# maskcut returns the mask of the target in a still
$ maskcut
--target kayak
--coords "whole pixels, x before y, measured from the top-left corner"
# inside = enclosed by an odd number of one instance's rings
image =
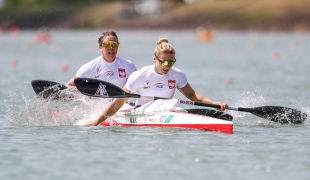
[[[232,116],[226,113],[214,110],[206,109],[186,109],[186,112],[173,111],[139,115],[126,112],[119,112],[114,116],[99,125],[104,126],[116,125],[123,126],[152,126],[163,127],[186,128],[198,129],[228,133],[233,134],[233,129]],[[250,113],[259,117],[265,119],[278,123],[285,124],[289,123],[294,124],[301,124],[307,120],[307,113],[300,110],[287,107],[275,106],[265,106],[248,108],[240,107],[234,107],[228,106],[228,110],[238,111]],[[159,97],[145,97],[137,94],[133,94],[125,92],[120,88],[108,82],[90,78],[76,78],[74,81],[78,90],[83,94],[90,97],[109,98],[123,98],[127,97],[138,98],[145,98],[154,100],[167,99]],[[64,85],[56,82],[45,80],[33,80],[31,83],[34,90],[38,98],[57,100],[62,98],[61,96],[62,92],[68,88]],[[186,100],[179,100],[179,103],[189,105],[216,108],[220,108],[219,105],[197,102]],[[101,87],[105,87],[105,94],[97,94]]]
[[[100,124],[100,126],[148,126],[163,127],[182,128],[197,129],[209,131],[215,131],[232,134],[233,132],[233,122],[232,124],[233,117],[229,114],[222,112],[209,109],[198,108],[194,109],[186,109],[185,112],[172,111],[145,113],[147,114],[136,114],[129,111],[121,111],[116,114]],[[67,88],[63,85],[56,82],[45,80],[33,80],[32,85],[35,92],[39,97],[46,98],[51,98],[56,100],[60,98],[61,91]]]
[[[214,131],[231,134],[233,133],[233,124],[232,120],[226,120],[208,116],[196,114],[193,114],[185,112],[175,112],[172,111],[168,112],[163,112],[151,114],[133,115],[129,112],[119,112],[115,115],[104,121],[99,126],[147,126],[162,127],[183,128],[196,129],[208,131]]]

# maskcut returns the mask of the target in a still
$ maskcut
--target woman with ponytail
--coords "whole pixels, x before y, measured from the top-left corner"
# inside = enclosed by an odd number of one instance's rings
[[[166,98],[171,99],[177,89],[186,97],[192,101],[212,104],[216,104],[222,107],[218,110],[224,111],[228,106],[226,103],[213,101],[207,98],[193,89],[188,82],[185,73],[179,69],[173,66],[176,62],[175,54],[176,54],[175,50],[171,44],[170,45],[167,38],[161,38],[156,42],[156,46],[153,57],[153,64],[142,68],[139,70],[132,73],[129,77],[126,84],[123,88],[123,90],[129,93],[139,94],[142,96],[154,96]],[[124,104],[129,98],[116,98],[103,110],[101,114],[97,119],[86,122],[85,125],[98,125],[105,120],[110,116],[114,115]],[[145,105],[149,105],[149,103],[156,103],[140,98],[136,102],[136,108]]]

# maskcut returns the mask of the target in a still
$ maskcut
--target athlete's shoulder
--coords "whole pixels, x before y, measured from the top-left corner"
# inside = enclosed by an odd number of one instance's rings
[[[132,76],[137,77],[135,78],[146,76],[144,75],[148,74],[150,67],[151,66],[147,66],[143,67],[140,69],[132,73]]]
[[[102,59],[102,58],[103,57],[100,56],[96,57],[87,63],[85,64],[91,65],[92,63],[92,65],[96,64],[100,64]]]
[[[81,68],[87,68],[96,66],[100,65],[101,60],[101,56],[99,56],[95,58],[88,62],[84,64]]]
[[[173,67],[172,66],[171,71],[178,72],[184,72],[182,70],[175,67]]]
[[[116,56],[117,60],[125,67],[127,68],[125,69],[129,68],[131,72],[133,72],[137,70],[136,66],[132,61],[122,58],[118,56]]]
[[[116,56],[117,59],[121,62],[134,65],[134,63],[130,60],[122,58],[123,57]]]
[[[182,70],[175,67],[172,67],[170,70],[171,73],[176,74],[180,74],[185,75],[185,74]]]
[[[182,78],[187,78],[186,74],[181,70],[175,67],[173,67],[171,68],[169,73],[171,74],[169,75],[175,76],[173,77],[184,79]]]
[[[135,72],[138,72],[136,73],[143,74],[149,72],[150,72],[151,69],[152,71],[153,65],[149,65],[144,67],[143,67]]]

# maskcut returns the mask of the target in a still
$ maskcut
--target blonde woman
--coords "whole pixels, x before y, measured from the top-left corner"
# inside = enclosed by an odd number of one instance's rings
[[[155,50],[154,54],[153,59],[154,64],[144,67],[137,71],[131,74],[127,82],[123,88],[123,90],[129,93],[139,94],[142,96],[154,96],[166,98],[172,98],[174,94],[176,89],[177,89],[187,98],[193,101],[211,104],[216,104],[221,106],[220,110],[223,111],[229,106],[226,103],[213,101],[207,98],[193,89],[187,81],[187,76],[179,69],[172,66],[176,63],[175,55],[176,53],[172,45],[168,43],[168,39],[164,38],[160,38],[156,43],[157,44]],[[105,120],[110,116],[114,115],[124,104],[129,98],[117,98],[112,101],[102,112],[97,119],[85,122],[84,125],[98,125]],[[150,101],[143,99],[137,99],[136,106],[142,106]]]

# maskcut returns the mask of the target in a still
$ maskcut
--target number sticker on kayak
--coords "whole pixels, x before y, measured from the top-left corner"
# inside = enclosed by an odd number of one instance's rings
[[[175,115],[171,115],[169,116],[168,116],[166,120],[165,119],[164,123],[169,123],[170,121],[174,116]]]
[[[134,124],[137,123],[137,118],[135,117],[130,117],[130,123]]]
[[[164,121],[165,118],[166,120],[166,116],[161,116],[161,117],[158,121],[158,123],[163,123]]]

